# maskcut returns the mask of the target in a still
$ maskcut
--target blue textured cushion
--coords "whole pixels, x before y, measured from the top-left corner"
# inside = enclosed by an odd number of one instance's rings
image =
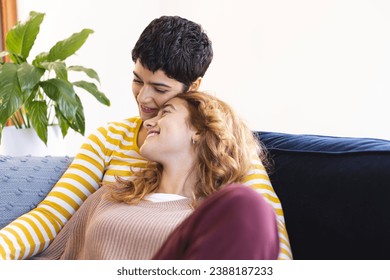
[[[37,204],[42,201],[53,186],[58,180],[70,164],[72,158],[64,157],[31,157],[33,156],[18,157],[0,156],[0,229],[18,217],[36,207]]]
[[[294,258],[299,259],[388,259],[390,248],[390,202],[390,141],[378,139],[322,136],[316,135],[302,135],[268,132],[261,132],[256,134],[268,150],[273,163],[270,173],[270,179],[282,203]]]

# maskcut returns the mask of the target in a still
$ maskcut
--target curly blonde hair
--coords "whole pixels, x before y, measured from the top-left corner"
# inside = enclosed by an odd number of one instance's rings
[[[228,104],[211,95],[201,92],[189,92],[180,94],[175,97],[186,101],[188,111],[189,111],[188,123],[195,128],[199,135],[198,141],[194,144],[197,154],[197,160],[192,171],[196,173],[198,179],[194,187],[193,200],[193,206],[196,207],[200,199],[207,197],[215,192],[222,187],[228,184],[242,181],[252,166],[252,160],[260,158],[263,162],[266,160],[266,154],[254,136],[252,132]],[[156,191],[159,185],[163,168],[161,164],[157,163],[149,162],[146,168],[138,171],[134,172],[134,178],[130,180],[125,180],[117,177],[117,183],[113,185],[112,197],[117,200],[131,204],[137,203],[147,195]]]

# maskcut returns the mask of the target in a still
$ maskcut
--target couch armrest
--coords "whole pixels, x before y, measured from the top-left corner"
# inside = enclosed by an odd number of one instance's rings
[[[30,156],[18,157],[0,156],[0,229],[18,217],[34,208],[45,198],[47,194],[65,171],[70,164],[72,159],[68,157],[34,157]]]

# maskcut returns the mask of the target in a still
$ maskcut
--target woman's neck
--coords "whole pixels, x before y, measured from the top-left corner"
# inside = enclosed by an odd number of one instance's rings
[[[181,195],[187,197],[192,198],[195,184],[196,182],[196,178],[195,173],[192,166],[191,167],[169,168],[164,167],[161,180],[160,185],[157,192],[164,193],[168,193]]]

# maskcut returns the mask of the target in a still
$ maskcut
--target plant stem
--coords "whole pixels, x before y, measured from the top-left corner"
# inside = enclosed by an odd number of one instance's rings
[[[51,124],[55,122],[50,119],[53,117],[51,117],[53,109],[53,101],[50,99],[49,98],[48,105],[48,123]],[[53,119],[54,121],[54,116]]]
[[[21,113],[22,117],[24,117],[24,120],[23,120],[26,127],[28,128],[32,127],[31,126],[28,114],[25,114]]]
[[[23,108],[21,108],[17,111],[19,116],[18,115],[19,119],[20,121],[21,119],[21,128],[23,125],[23,123],[25,127],[28,127],[24,116]]]
[[[18,116],[16,116],[17,112],[11,117],[11,119],[12,123],[15,127],[19,129],[23,127],[22,126],[21,124]]]

